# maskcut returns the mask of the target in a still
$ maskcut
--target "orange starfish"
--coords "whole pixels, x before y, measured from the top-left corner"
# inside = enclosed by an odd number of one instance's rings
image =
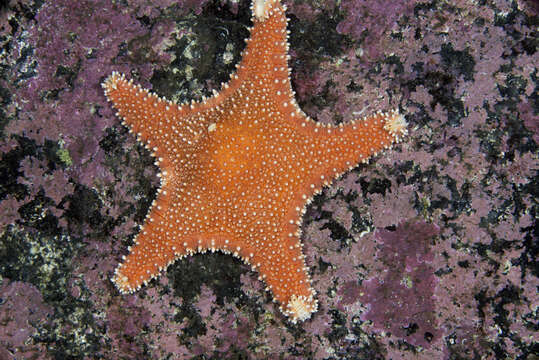
[[[218,250],[240,258],[258,272],[284,313],[294,322],[307,319],[318,309],[300,241],[301,218],[313,196],[337,177],[400,139],[406,132],[406,122],[398,112],[381,113],[340,126],[322,125],[308,118],[298,107],[290,83],[287,52],[288,48],[285,10],[278,0],[254,0],[252,5],[254,25],[236,72],[220,91],[204,101],[178,105],[141,88],[115,72],[103,82],[106,95],[123,121],[152,151],[160,170],[161,184],[158,195],[127,256],[115,271],[113,281],[122,293],[132,293],[153,278],[175,260],[195,253]]]

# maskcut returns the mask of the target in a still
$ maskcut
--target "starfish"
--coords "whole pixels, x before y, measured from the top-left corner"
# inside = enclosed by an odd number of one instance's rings
[[[230,80],[214,95],[199,102],[176,104],[154,94],[115,72],[102,83],[107,97],[112,102],[124,124],[150,149],[160,170],[160,185],[157,196],[127,255],[116,269],[112,280],[122,294],[134,292],[178,259],[198,253],[220,251],[238,257],[257,271],[283,312],[294,323],[308,319],[318,306],[300,241],[302,217],[310,200],[334,179],[401,139],[406,132],[406,121],[398,111],[383,112],[339,126],[323,125],[306,116],[295,101],[290,79],[285,8],[278,0],[253,0],[253,24],[242,58]]]

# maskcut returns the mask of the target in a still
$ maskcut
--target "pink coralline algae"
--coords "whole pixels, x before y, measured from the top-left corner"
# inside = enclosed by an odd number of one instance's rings
[[[387,332],[412,344],[424,347],[429,347],[429,343],[438,339],[442,333],[437,327],[434,291],[437,282],[432,265],[434,258],[431,248],[434,243],[434,238],[438,233],[439,229],[435,226],[424,223],[406,223],[398,225],[396,230],[378,230],[375,234],[375,239],[380,245],[377,255],[385,266],[385,270],[382,278],[372,278],[363,282],[359,299],[370,309],[363,315],[363,319],[370,320],[378,330]]]
[[[391,30],[391,26],[395,26],[397,22],[402,16],[411,16],[416,2],[403,0],[398,1],[384,2],[368,0],[344,0],[341,6],[345,16],[343,20],[339,22],[336,29],[338,33],[351,35],[362,40],[361,51],[368,59],[377,58],[383,50],[383,43],[379,40],[383,34]]]
[[[379,110],[399,108],[410,125],[410,135],[400,144],[344,175],[312,200],[302,221],[302,241],[320,308],[309,321],[293,325],[283,318],[257,275],[237,260],[222,254],[200,255],[174,263],[163,276],[132,295],[120,295],[110,281],[113,270],[138,229],[155,194],[158,181],[151,156],[120,124],[100,89],[100,82],[113,71],[120,71],[163,96],[179,101],[198,99],[227,80],[239,60],[249,28],[249,0],[9,1],[0,4],[0,317],[0,359],[114,359],[137,358],[166,359],[216,358],[271,359],[531,359],[538,353],[537,290],[539,167],[537,6],[526,0],[495,0],[486,2],[396,1],[388,5],[377,0],[282,0],[288,6],[292,79],[302,109],[322,123],[342,123]]]
[[[17,282],[10,282],[6,280],[0,286],[1,301],[0,310],[0,322],[2,325],[2,335],[0,338],[0,358],[5,359],[9,359],[14,358],[19,359],[28,358],[45,350],[45,344],[29,344],[28,339],[39,336],[41,329],[49,323],[52,308],[44,303],[40,292],[33,286],[27,283]],[[37,359],[45,359],[45,354],[41,357],[34,357]]]

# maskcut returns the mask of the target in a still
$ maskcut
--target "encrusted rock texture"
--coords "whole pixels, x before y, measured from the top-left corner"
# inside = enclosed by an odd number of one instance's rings
[[[113,71],[119,71],[162,96],[179,101],[199,99],[226,81],[240,58],[250,23],[249,0],[126,0],[8,0],[0,3],[0,359],[538,359],[538,208],[539,189],[538,6],[536,1],[470,1],[288,0],[292,79],[302,109],[319,122],[337,124],[380,110],[399,108],[409,122],[409,135],[401,143],[345,174],[314,199],[303,219],[302,241],[321,308],[310,320],[293,326],[280,312],[253,272],[239,261],[223,254],[198,255],[176,262],[161,276],[133,295],[120,295],[109,279],[142,222],[159,184],[152,157],[117,120],[99,85]]]

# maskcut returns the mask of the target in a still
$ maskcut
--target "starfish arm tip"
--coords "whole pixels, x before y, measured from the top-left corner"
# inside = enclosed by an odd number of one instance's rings
[[[107,94],[112,90],[116,90],[118,82],[122,80],[125,80],[125,76],[119,72],[113,71],[101,84],[102,87],[105,91],[105,95],[109,95]]]
[[[130,285],[129,280],[127,276],[123,274],[119,268],[118,267],[115,271],[114,275],[111,280],[114,284],[121,294],[128,294],[132,293],[137,289]]]
[[[253,0],[252,7],[252,11],[254,16],[257,20],[262,21],[268,18],[272,7],[274,3],[279,3],[279,0]]]
[[[404,116],[400,114],[398,110],[394,110],[387,114],[386,121],[384,128],[387,131],[394,137],[398,139],[403,136],[407,135],[407,127],[408,125]]]
[[[318,307],[317,302],[312,295],[307,297],[302,295],[298,296],[293,294],[286,306],[285,314],[290,317],[290,321],[295,324],[295,323],[304,321],[309,319],[313,313],[317,311]]]

